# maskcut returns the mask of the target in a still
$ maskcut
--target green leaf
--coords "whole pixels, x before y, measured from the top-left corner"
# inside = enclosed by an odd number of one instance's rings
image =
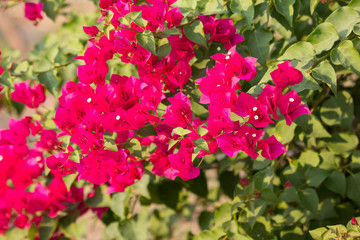
[[[58,218],[51,218],[45,215],[43,217],[39,227],[40,240],[47,240],[51,238],[56,229],[58,225]]]
[[[38,73],[45,72],[46,72],[52,69],[53,67],[52,63],[48,60],[44,58],[39,59],[41,60],[36,61],[33,65],[33,70]]]
[[[315,53],[312,44],[308,42],[302,41],[300,41],[290,46],[280,58],[279,56],[279,60],[297,60],[301,61],[306,62],[313,59],[315,55]]]
[[[54,70],[46,72],[43,73],[40,73],[38,76],[40,83],[42,83],[46,88],[53,96],[57,96],[58,92],[58,88],[60,83],[59,79],[56,76],[56,71]]]
[[[291,142],[294,137],[294,133],[296,126],[294,123],[289,126],[287,125],[285,120],[284,120],[277,122],[275,129],[275,136],[281,143],[286,144],[290,142]]]
[[[67,174],[69,175],[64,175],[62,176],[65,184],[68,191],[70,191],[70,189],[72,184],[75,180],[77,178],[78,174]]]
[[[189,40],[202,46],[207,47],[207,41],[205,37],[205,32],[204,34],[203,28],[204,28],[202,23],[200,20],[196,20],[196,21],[189,25],[184,26],[183,30],[185,35]]]
[[[352,30],[354,25],[360,20],[359,18],[359,14],[353,8],[347,7],[343,7],[336,9],[325,21],[333,24],[342,39],[346,37],[350,34]]]
[[[318,208],[319,201],[318,196],[315,190],[311,188],[307,188],[299,191],[300,204],[305,208],[309,210],[314,213],[316,213]]]
[[[327,228],[323,227],[319,228],[313,230],[310,230],[309,232],[312,238],[316,240],[322,240],[323,238],[322,239],[322,234],[327,231]],[[320,1],[318,0],[317,0],[318,2]]]
[[[354,105],[352,97],[350,93],[346,91],[340,91],[337,95],[326,100],[322,105],[320,109],[320,113],[321,119],[326,125],[333,126],[340,126],[351,131],[352,127],[352,121],[353,117]]]
[[[300,200],[298,194],[296,190],[292,185],[290,188],[285,188],[283,192],[280,194],[279,199],[280,201],[291,202],[299,202]]]
[[[339,35],[336,29],[332,24],[328,22],[324,22],[324,23],[319,24],[309,35],[306,40],[306,41],[311,43],[314,49],[316,54],[320,54],[324,51],[330,50],[334,43],[339,39]]]
[[[326,179],[329,174],[330,173],[326,170],[319,168],[309,168],[305,173],[305,177],[309,186],[314,187],[319,185]]]
[[[203,240],[218,239],[224,235],[225,233],[222,228],[223,227],[217,226],[219,227],[215,227],[210,230],[206,230],[199,233],[194,236],[193,240]]]
[[[201,197],[206,198],[208,194],[208,190],[207,181],[206,177],[203,171],[200,171],[200,175],[197,178],[188,180],[187,182],[189,191],[190,191]]]
[[[246,20],[248,24],[252,24],[251,23],[254,17],[254,5],[252,0],[232,0],[230,4],[230,8],[233,13],[238,13],[243,15]]]
[[[312,70],[312,73],[313,77],[320,81],[322,81],[327,84],[335,95],[336,97],[337,93],[337,81],[336,74],[334,69],[330,63],[326,61],[322,61],[317,67]]]
[[[351,0],[349,4],[348,3],[348,7],[350,7],[358,11],[360,11],[360,1],[358,0]]]
[[[306,133],[316,138],[327,138],[331,137],[331,136],[326,130],[321,123],[317,118],[315,115],[309,115],[310,120],[309,118],[308,127]]]
[[[111,201],[110,196],[109,194],[106,194],[107,185],[100,185],[96,188],[94,196],[86,200],[86,205],[92,207],[106,207],[110,206]]]
[[[185,129],[182,128],[182,127],[178,127],[174,129],[173,128],[172,135],[176,134],[181,136],[185,136],[187,134],[191,133],[192,131]]]
[[[157,136],[157,134],[154,128],[154,126],[150,125],[143,127],[136,131],[136,134],[142,137],[155,136]]]
[[[360,169],[360,152],[359,150],[355,150],[357,151],[354,151],[351,157],[351,159],[350,168],[355,169]]]
[[[49,62],[54,63],[55,61],[55,59],[59,52],[59,47],[58,45],[54,45],[47,49],[45,53],[45,57]]]
[[[328,177],[324,183],[325,186],[330,190],[343,196],[344,198],[346,191],[346,179],[344,173],[339,171],[333,171]]]
[[[274,0],[275,7],[277,11],[278,12],[283,16],[284,16],[287,21],[290,25],[291,27],[293,24],[293,20],[294,10],[293,5],[295,2],[295,0]]]
[[[128,144],[129,148],[129,150],[131,155],[136,156],[140,158],[142,158],[142,147],[138,139],[133,138],[133,140],[132,138]]]
[[[320,1],[321,0],[311,0],[310,5],[310,14],[312,15],[314,12],[317,6]]]
[[[54,0],[44,0],[40,1],[43,2],[43,10],[49,18],[55,21],[56,18],[58,14],[60,9],[60,5],[59,5],[58,1]]]
[[[304,77],[302,81],[298,84],[291,86],[290,87],[291,90],[294,90],[299,93],[305,90],[321,90],[322,88],[320,87],[318,82],[312,77],[307,73],[303,71],[302,72]]]
[[[154,55],[156,55],[155,39],[152,32],[148,30],[146,30],[142,33],[140,33],[136,35],[136,39],[139,44],[143,47],[149,51]]]
[[[330,58],[333,64],[337,65],[341,65],[345,67],[346,68],[350,68],[356,73],[360,76],[360,55],[358,51],[354,48],[353,43],[349,40],[345,40],[336,48],[331,51]]]
[[[347,196],[358,204],[360,204],[360,190],[359,192],[360,186],[360,173],[356,173],[356,174],[351,175],[348,177],[347,178],[347,189],[346,194]]]
[[[320,159],[318,153],[311,150],[307,150],[303,152],[302,152],[298,160],[300,165],[304,166],[309,165],[307,166],[317,167],[319,165],[320,161]]]
[[[134,219],[127,219],[125,220],[120,222],[118,226],[119,230],[119,231],[124,238],[125,239],[127,239],[140,240],[137,234],[140,229],[137,229],[134,222]]]
[[[231,207],[232,207],[230,203],[223,203],[222,205],[215,210],[214,216],[215,226],[220,226],[225,222],[231,220]]]
[[[208,0],[205,6],[204,12],[201,14],[205,15],[220,14],[227,13],[227,11],[224,6],[225,6],[225,4],[223,0]]]
[[[131,190],[130,192],[129,188],[126,188],[124,192],[122,192],[114,193],[111,200],[110,209],[121,219],[125,219],[127,214],[128,202],[131,196]]]
[[[264,66],[266,65],[266,61],[268,57],[269,53],[269,44],[273,37],[271,32],[266,31],[259,29],[261,30],[249,31],[245,32],[244,35],[246,41],[246,45],[248,48],[251,54],[251,56],[258,58],[258,62],[262,65]]]
[[[118,150],[118,149],[117,145],[113,139],[105,138],[104,139],[104,150],[108,150],[117,152]]]
[[[207,143],[204,139],[200,138],[193,143],[199,148],[208,152],[210,152],[209,149],[209,148]]]
[[[79,239],[86,236],[87,221],[84,220],[80,221],[76,221],[79,216],[79,211],[74,213],[66,216],[60,219],[60,227],[61,231],[65,234],[65,236],[76,239]]]
[[[159,60],[163,58],[164,58],[170,54],[171,50],[171,46],[167,38],[162,38],[164,39],[160,39],[157,43],[156,54]]]
[[[195,10],[197,5],[197,1],[189,0],[178,0],[173,4],[171,5],[174,7],[179,7],[180,9],[183,8],[191,9]]]
[[[330,151],[331,151],[336,154],[340,154],[345,157],[348,157],[356,148],[359,142],[358,138],[355,134],[351,133],[341,132],[343,133],[337,133],[333,134],[331,139],[329,139],[326,143]]]
[[[9,72],[3,72],[0,76],[0,84],[8,87],[11,89],[14,89],[14,84],[11,76]]]
[[[358,24],[355,24],[353,28],[353,32],[357,35],[360,35],[360,23],[356,23]]]

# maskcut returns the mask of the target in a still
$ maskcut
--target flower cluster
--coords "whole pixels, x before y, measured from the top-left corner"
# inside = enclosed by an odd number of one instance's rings
[[[56,132],[52,130],[43,129],[39,121],[35,121],[29,117],[18,120],[10,119],[9,124],[9,129],[0,129],[0,167],[1,171],[0,180],[0,234],[4,233],[9,226],[10,222],[18,228],[30,227],[33,222],[37,226],[41,221],[44,214],[51,217],[56,217],[59,212],[67,208],[69,203],[78,203],[83,201],[83,189],[74,187],[74,186],[68,191],[61,175],[51,171],[52,179],[51,183],[47,185],[43,184],[40,180],[43,175],[45,164],[44,155],[46,152],[51,153],[59,149],[61,144],[58,142]],[[33,146],[35,147],[29,147],[31,141]]]
[[[142,176],[144,164],[153,163],[152,172],[159,176],[164,176],[171,179],[178,177],[184,180],[196,178],[200,172],[198,167],[193,166],[193,159],[216,153],[220,149],[232,158],[242,150],[252,158],[257,158],[259,148],[263,157],[273,159],[286,152],[285,147],[273,136],[261,140],[265,128],[279,118],[279,113],[284,116],[289,126],[299,115],[311,113],[294,90],[286,93],[287,86],[299,83],[302,79],[302,74],[287,62],[280,64],[278,69],[271,73],[275,86],[267,85],[258,98],[241,91],[240,80],[251,81],[256,75],[256,59],[252,57],[242,57],[236,50],[236,45],[244,40],[236,31],[231,19],[215,19],[215,15],[209,16],[201,15],[197,17],[202,24],[208,43],[219,42],[228,50],[228,54],[216,54],[210,57],[216,62],[214,68],[208,68],[205,76],[194,82],[202,94],[199,102],[208,112],[208,118],[203,121],[199,120],[192,109],[192,103],[197,100],[188,97],[190,92],[184,87],[194,84],[192,62],[200,45],[189,40],[183,32],[184,24],[180,25],[184,17],[179,8],[171,6],[175,1],[153,0],[147,5],[137,5],[135,1],[120,1],[100,0],[100,7],[104,10],[102,20],[111,29],[106,35],[95,26],[84,27],[84,31],[91,37],[84,55],[76,58],[83,60],[85,64],[78,67],[78,83],[68,82],[62,91],[54,121],[61,130],[60,136],[70,136],[70,144],[65,149],[48,158],[46,162],[52,171],[64,175],[79,172],[79,177],[98,185],[108,184],[108,193],[122,191]],[[150,33],[165,37],[172,47],[168,55],[160,58],[150,51],[147,45],[142,45],[139,36]],[[139,78],[109,74],[109,65],[114,58],[137,67]],[[142,21],[121,22],[121,18],[128,18],[130,14],[140,16]],[[244,123],[231,120],[231,114],[236,114],[245,119]],[[80,161],[74,161],[69,157],[75,152],[81,152]],[[140,133],[149,128],[153,131],[145,136]],[[165,35],[169,29],[178,34]],[[148,156],[142,156],[141,152],[146,152]]]

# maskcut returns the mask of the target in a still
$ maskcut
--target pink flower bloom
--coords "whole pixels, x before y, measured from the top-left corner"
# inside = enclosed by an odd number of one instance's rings
[[[161,31],[165,29],[163,25],[164,21],[166,20],[166,16],[168,9],[168,7],[165,2],[164,2],[160,0],[155,0],[152,6],[150,6],[144,5],[142,11],[142,17],[149,22],[148,23],[146,27],[146,28],[151,31],[156,31],[159,26]]]
[[[53,130],[42,129],[41,133],[40,142],[39,140],[36,144],[36,147],[41,149],[44,150],[54,150],[56,146],[57,142],[57,135],[55,131]]]
[[[285,89],[288,86],[294,85],[299,83],[303,80],[303,76],[301,72],[292,66],[290,62],[288,61],[278,65],[278,69],[277,69],[270,73],[276,87],[277,87],[281,90]]]
[[[260,101],[257,100],[252,96],[246,93],[242,92],[241,92],[239,97],[234,108],[234,112],[240,116],[244,117],[249,116],[249,119],[247,123],[253,124],[256,127],[266,127],[268,124],[273,123],[268,114],[268,111],[267,106],[263,105]]]
[[[355,217],[352,217],[351,222],[352,225],[359,225]]]
[[[278,101],[278,106],[281,113],[281,114],[285,116],[286,124],[290,126],[295,119],[301,115],[306,114],[311,114],[311,113],[307,106],[303,104],[301,106],[301,100],[295,90],[293,90],[282,96]]]
[[[262,92],[258,97],[257,100],[259,101],[266,106],[267,106],[267,110],[268,114],[272,114],[275,119],[279,119],[279,117],[277,115],[277,103],[280,98],[282,95],[281,90],[278,88],[270,85],[266,85]]]
[[[14,101],[23,103],[27,106],[31,108],[36,108],[40,105],[39,104],[44,102],[45,100],[44,87],[40,84],[36,85],[34,84],[31,88],[30,86],[30,82],[28,79],[27,81],[14,84],[15,90],[15,91],[11,93],[11,97]]]
[[[169,161],[171,166],[175,169],[179,171],[177,174],[182,180],[186,181],[190,179],[193,179],[199,176],[200,172],[200,168],[194,167],[192,162],[191,153],[185,150],[178,150],[180,151],[176,154],[170,154],[169,157]]]
[[[183,61],[179,61],[178,63],[169,74],[168,77],[169,81],[177,87],[178,85],[182,91],[182,89],[184,84],[186,84],[190,78],[192,73],[192,70],[189,64]]]
[[[168,99],[171,104],[171,105],[166,108],[166,113],[162,116],[164,119],[163,124],[166,124],[172,127],[182,127],[184,128],[192,123],[193,117],[192,118],[191,104],[189,99],[181,92],[174,96],[174,98],[168,98]]]
[[[58,152],[51,156],[46,159],[46,163],[49,169],[58,173],[62,175],[72,174],[76,172],[76,164],[68,158],[71,154],[72,153],[66,153]]]
[[[29,20],[36,21],[43,18],[42,15],[43,3],[36,3],[26,2],[25,5],[25,17],[29,19]]]
[[[179,25],[184,17],[180,11],[181,10],[177,7],[175,8],[173,8],[167,12],[166,18],[167,20],[167,27],[170,29],[174,28],[174,27]]]
[[[96,37],[96,36],[99,32],[98,28],[96,26],[92,26],[88,27],[87,26],[83,26],[83,28],[84,32],[92,37]]]
[[[276,158],[282,154],[286,152],[286,150],[284,146],[278,141],[274,135],[271,136],[271,137],[264,139],[258,141],[258,148],[262,150],[261,155],[265,158],[272,160]]]

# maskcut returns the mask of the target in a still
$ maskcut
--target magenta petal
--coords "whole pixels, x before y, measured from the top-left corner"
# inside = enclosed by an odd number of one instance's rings
[[[272,135],[272,136],[266,139],[260,140],[258,142],[258,148],[262,150],[261,154],[263,157],[271,160],[276,158],[282,154],[286,152],[286,150],[284,146],[276,139],[274,135]]]
[[[223,134],[216,138],[216,140],[221,150],[231,158],[237,155],[242,149],[241,143],[237,137],[232,134]]]

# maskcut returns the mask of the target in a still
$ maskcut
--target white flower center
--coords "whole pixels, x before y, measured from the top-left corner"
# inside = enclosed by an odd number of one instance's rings
[[[40,162],[39,167],[42,168],[43,166],[42,162],[41,164]]]
[[[39,156],[38,156],[34,159],[39,162],[40,160],[41,162],[41,157]]]
[[[246,132],[245,135],[248,135],[249,133],[250,132]]]
[[[87,103],[89,103],[93,100],[90,98],[89,98],[87,99]]]
[[[120,120],[120,115],[117,115],[116,118],[116,120]]]
[[[253,111],[257,111],[257,107],[253,107]]]
[[[222,85],[218,84],[217,87],[220,87]]]
[[[260,119],[259,118],[258,115],[255,115],[254,118],[256,120]]]
[[[221,49],[221,47],[217,47],[217,51],[220,51]]]
[[[251,134],[253,135],[251,136],[255,138],[256,136],[256,134]]]
[[[226,60],[230,59],[230,56],[226,56],[225,58]]]
[[[289,102],[294,102],[294,98],[289,98]]]
[[[0,157],[0,163],[4,158],[1,154]]]

